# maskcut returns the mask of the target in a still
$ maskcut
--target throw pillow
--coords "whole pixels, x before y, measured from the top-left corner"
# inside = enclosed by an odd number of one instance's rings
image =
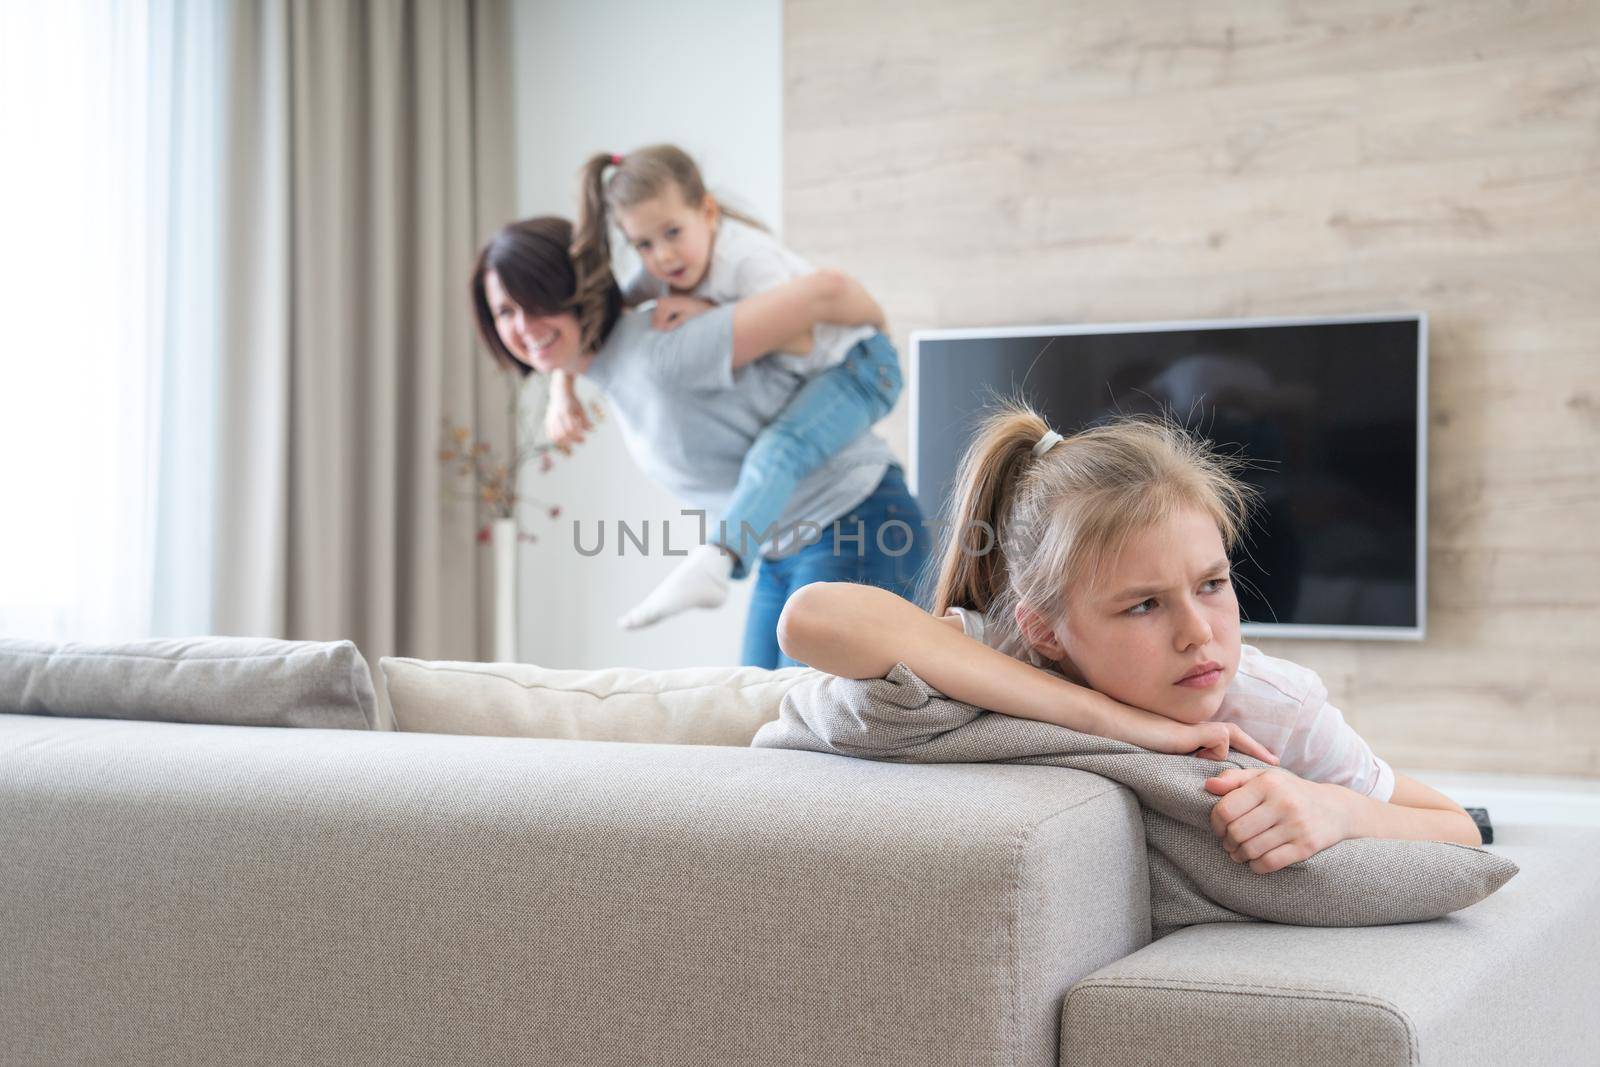
[[[1441,842],[1356,839],[1342,841],[1309,859],[1264,876],[1232,861],[1210,829],[1209,815],[1218,798],[1204,790],[1204,780],[1229,768],[1264,765],[1236,751],[1225,761],[1158,753],[1046,723],[989,712],[944,696],[901,663],[881,679],[855,680],[819,675],[792,689],[783,702],[779,719],[759,730],[756,747],[786,748],[905,763],[1004,762],[1061,766],[1095,773],[1127,786],[1141,801],[1150,874],[1152,935],[1158,938],[1180,927],[1202,923],[1259,920],[1310,926],[1357,926],[1419,921],[1446,915],[1487,897],[1517,873],[1516,863],[1481,849]]]
[[[317,642],[231,637],[148,639],[114,644],[56,643],[0,638],[0,713],[106,718],[228,725],[382,730],[372,679],[366,662],[351,641]]]
[[[431,661],[384,657],[380,663],[399,731],[658,743],[747,746],[761,725],[776,718],[781,700],[791,686],[812,672],[805,668],[698,667],[663,670],[616,668],[589,671],[549,669],[526,664]]]

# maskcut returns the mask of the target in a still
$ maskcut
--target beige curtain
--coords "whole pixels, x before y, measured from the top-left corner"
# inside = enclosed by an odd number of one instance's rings
[[[439,447],[442,416],[470,424],[502,448],[512,435],[502,380],[476,342],[466,288],[475,250],[512,213],[511,88],[506,0],[383,2],[376,0],[260,0],[238,4],[231,21],[227,164],[223,196],[224,331],[216,515],[215,632],[311,639],[352,638],[374,667],[381,655],[488,659],[492,602],[489,552],[477,547],[472,506],[442,502]]]

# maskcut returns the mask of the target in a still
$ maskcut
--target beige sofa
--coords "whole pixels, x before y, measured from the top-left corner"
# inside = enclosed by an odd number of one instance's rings
[[[1523,872],[1489,900],[1442,920],[1408,926],[1334,930],[1253,924],[1198,926],[1149,944],[1148,890],[1138,808],[1127,790],[1084,772],[1011,765],[909,766],[723,745],[458,736],[403,729],[414,722],[457,723],[445,699],[391,663],[400,731],[299,729],[0,714],[0,1064],[976,1064],[1591,1063],[1600,1044],[1600,832],[1505,824],[1497,845]],[[596,675],[541,688],[524,667],[495,729],[557,709],[571,730],[573,700],[594,699],[596,723],[627,700]],[[750,711],[740,694],[711,687],[700,700]]]

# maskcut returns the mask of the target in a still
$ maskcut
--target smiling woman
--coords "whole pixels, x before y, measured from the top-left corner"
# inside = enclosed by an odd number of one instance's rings
[[[507,349],[519,363],[543,373],[549,373],[566,368],[577,349],[579,338],[579,327],[576,314],[566,311],[542,315],[528,311],[524,305],[511,297],[497,271],[489,270],[484,277],[485,294],[493,316],[496,331]]]
[[[583,348],[593,349],[612,331],[623,309],[620,291],[615,285],[597,287],[580,296],[573,261],[567,249],[572,233],[571,224],[557,217],[539,217],[508,225],[481,250],[471,281],[471,297],[479,331],[493,357],[505,367],[523,376],[539,371],[546,373],[566,364]],[[538,333],[551,351],[540,367],[533,358],[538,346],[529,346],[534,333]],[[570,332],[567,344],[558,344],[563,326]],[[588,335],[584,336],[582,322],[588,322]]]
[[[561,372],[593,380],[618,416],[631,457],[651,479],[692,506],[724,519],[725,528],[693,550],[679,573],[691,576],[669,590],[680,605],[711,607],[721,603],[734,553],[760,555],[760,577],[745,630],[743,661],[751,666],[786,666],[777,639],[777,618],[792,591],[816,581],[862,582],[912,595],[929,547],[920,512],[887,445],[869,430],[850,430],[833,449],[817,448],[795,467],[747,463],[768,429],[788,414],[791,401],[808,384],[806,375],[767,357],[787,341],[826,322],[882,326],[882,311],[857,282],[835,271],[813,271],[719,308],[701,304],[670,329],[655,329],[650,312],[625,310],[615,278],[596,261],[583,271],[569,253],[573,232],[567,220],[546,217],[510,224],[485,245],[472,280],[472,297],[481,333],[494,358],[524,374]],[[772,501],[771,517],[753,526],[732,506],[745,479],[786,486]],[[807,426],[800,425],[785,438],[807,443]],[[859,368],[846,359],[845,375],[858,376]]]

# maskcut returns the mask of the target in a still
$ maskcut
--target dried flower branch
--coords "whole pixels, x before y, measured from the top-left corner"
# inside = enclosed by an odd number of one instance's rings
[[[526,465],[536,461],[539,474],[547,473],[554,467],[553,453],[570,456],[572,447],[544,441],[539,420],[525,418],[524,383],[507,372],[504,376],[508,394],[508,409],[516,440],[524,443],[515,445],[509,457],[502,457],[490,442],[478,439],[470,426],[454,425],[448,417],[443,418],[442,445],[437,457],[455,477],[459,487],[443,489],[445,499],[474,502],[481,520],[477,536],[478,543],[488,543],[492,520],[506,518],[517,520],[518,541],[536,542],[536,536],[522,528],[521,510],[531,506],[539,508],[552,521],[560,517],[562,507],[519,492],[517,479]],[[599,403],[589,405],[590,420],[597,425],[604,418]]]

